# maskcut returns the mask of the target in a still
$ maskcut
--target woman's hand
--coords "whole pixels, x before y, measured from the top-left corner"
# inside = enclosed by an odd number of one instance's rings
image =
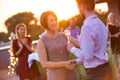
[[[22,43],[18,40],[18,46],[20,47],[19,50],[14,54],[17,56],[19,56],[21,53],[23,47]]]
[[[119,33],[117,33],[114,35],[116,39],[117,38],[119,37]]]
[[[18,45],[22,50],[23,46],[22,43],[18,40]]]
[[[24,45],[28,45],[28,39],[24,38],[24,40],[22,41]]]
[[[120,37],[120,32],[118,33],[119,35]]]
[[[33,48],[32,44],[28,44],[28,40],[29,39],[25,38],[24,39],[22,42],[30,52],[34,52],[33,49]]]
[[[74,69],[77,65],[76,61],[74,60],[68,60],[70,61],[65,61],[65,64],[64,65],[66,69],[70,70]]]

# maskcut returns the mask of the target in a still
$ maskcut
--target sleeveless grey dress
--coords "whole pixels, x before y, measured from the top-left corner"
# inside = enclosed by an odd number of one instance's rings
[[[69,56],[69,52],[67,50],[67,41],[68,41],[66,36],[64,34],[58,33],[58,36],[55,38],[48,38],[47,36],[43,35],[41,36],[41,40],[44,42],[46,49],[48,57],[48,60],[51,61],[57,62],[61,61],[65,61],[70,59]],[[47,69],[47,80],[78,80],[78,78],[77,74],[75,70],[68,70],[64,68],[60,68],[58,69]]]

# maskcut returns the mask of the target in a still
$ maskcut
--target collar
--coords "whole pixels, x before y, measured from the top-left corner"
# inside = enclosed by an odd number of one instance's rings
[[[73,28],[70,27],[72,26],[67,27],[71,30],[72,29],[74,29],[78,26],[76,26]]]
[[[93,14],[91,15],[85,19],[84,23],[85,23],[92,19],[97,18],[97,15],[95,14]]]

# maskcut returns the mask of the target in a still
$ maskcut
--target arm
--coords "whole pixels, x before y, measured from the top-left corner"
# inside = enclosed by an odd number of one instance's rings
[[[15,53],[15,57],[16,55],[18,57],[20,54],[22,50],[22,48],[21,48]]]
[[[31,52],[35,51],[33,49],[33,47],[32,42],[30,45],[26,44],[27,49]]]
[[[18,40],[17,42],[15,41],[14,40],[12,44],[13,50],[14,55],[18,57],[20,54],[22,50],[23,46]],[[17,49],[17,44],[18,42],[19,49]]]
[[[32,41],[30,37],[26,38],[22,41],[24,42],[20,41],[23,43],[30,52],[33,52],[33,48]]]
[[[80,41],[72,37],[70,37],[70,42],[75,45],[75,47],[79,48],[80,47],[79,42]]]
[[[118,38],[120,34],[120,32],[117,33],[113,35],[109,32],[109,35],[107,36],[112,37]]]
[[[45,46],[42,40],[39,40],[37,45],[37,49],[40,60],[41,64],[43,67],[43,68],[52,69],[63,68],[72,69],[76,66],[73,64],[74,65],[70,65],[70,62],[72,61],[62,61],[58,62],[48,61],[47,56],[47,54]]]
[[[81,37],[82,36],[80,40],[82,40],[80,44],[80,48],[76,48],[73,44],[69,43],[68,44],[67,48],[69,48],[67,49],[77,57],[79,58],[80,63],[82,63],[84,61],[88,61],[92,60],[93,56],[94,56],[94,52],[95,44],[91,34],[91,31],[89,29],[85,28],[84,28],[83,32],[81,33]]]
[[[112,31],[112,27],[111,29],[109,25],[108,24],[108,28],[109,34],[108,32],[108,37],[113,38],[111,37],[118,38],[120,34],[120,32],[117,33],[112,35],[111,33]]]

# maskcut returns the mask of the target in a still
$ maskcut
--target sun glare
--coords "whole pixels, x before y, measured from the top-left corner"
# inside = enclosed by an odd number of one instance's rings
[[[108,6],[106,2],[104,3],[96,4],[95,7],[96,10],[100,10],[106,12],[108,11]]]
[[[49,10],[51,10],[55,12],[58,17],[59,20],[66,19],[67,19],[73,16],[74,15],[79,13],[77,8],[76,3],[74,0],[69,0],[69,3],[68,0],[64,0],[64,2],[61,0],[45,0],[41,1],[41,0],[38,2],[38,6],[39,8],[35,10],[34,11],[35,15],[39,18],[41,13],[44,11]],[[37,7],[35,6],[34,6],[35,8]]]
[[[0,24],[0,32],[3,31],[5,31],[5,28],[3,27],[4,25],[4,21],[10,17],[11,16],[20,12],[24,12],[29,11],[33,12],[35,15],[36,18],[37,16],[38,20],[42,12],[46,11],[47,10],[51,10],[55,12],[58,17],[58,20],[62,20],[65,19],[65,20],[77,14],[79,14],[79,12],[77,8],[75,0],[0,0],[1,9],[0,10],[1,10],[0,13],[1,13],[0,18],[1,19]],[[99,6],[99,5],[96,7],[102,7],[104,6]],[[104,8],[106,7],[102,8],[102,9],[106,9]],[[103,5],[107,6],[104,4],[103,4]]]

